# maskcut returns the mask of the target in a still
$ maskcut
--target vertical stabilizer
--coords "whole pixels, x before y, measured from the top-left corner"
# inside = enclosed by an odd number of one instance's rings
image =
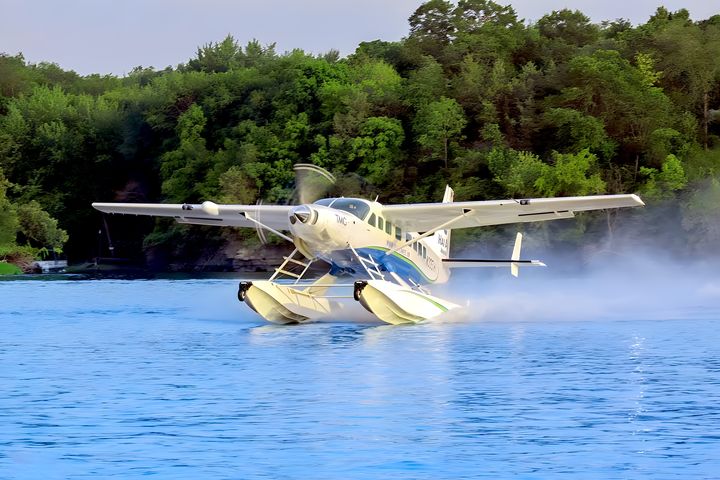
[[[516,261],[520,260],[521,251],[522,239],[523,238],[522,233],[518,232],[516,238],[511,259],[511,260]],[[511,273],[514,277],[518,277],[519,273],[519,268],[517,263],[511,263]]]
[[[451,230],[448,229],[444,230],[439,230],[429,237],[428,242],[430,248],[431,248],[443,259],[449,258],[450,248]],[[443,199],[443,203],[449,203],[454,201],[454,192],[450,186],[446,186],[446,187]]]

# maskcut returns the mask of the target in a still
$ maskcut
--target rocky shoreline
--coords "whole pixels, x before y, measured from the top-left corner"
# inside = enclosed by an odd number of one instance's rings
[[[189,274],[206,273],[248,273],[271,272],[284,261],[283,257],[289,254],[291,249],[284,246],[271,245],[260,248],[244,247],[236,243],[214,251],[206,251],[196,259],[179,260],[154,250],[148,250],[144,259],[134,259],[105,257],[69,264],[65,261],[45,262],[35,262],[31,265],[21,267],[8,262],[0,262],[0,275],[29,275],[54,273],[67,274],[114,276],[140,276],[145,277],[166,274],[185,273]]]

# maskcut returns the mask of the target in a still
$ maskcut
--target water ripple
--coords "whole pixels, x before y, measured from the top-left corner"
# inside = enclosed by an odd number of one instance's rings
[[[517,320],[419,325],[407,328],[338,322],[289,327],[266,325],[234,302],[234,282],[206,281],[140,281],[62,282],[0,282],[4,307],[0,317],[0,478],[130,478],[151,475],[167,478],[320,479],[435,478],[718,478],[720,437],[720,341],[716,318],[701,312],[690,318],[522,322]]]

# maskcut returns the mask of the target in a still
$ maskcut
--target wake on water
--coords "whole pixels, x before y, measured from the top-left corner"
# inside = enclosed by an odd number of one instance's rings
[[[689,265],[656,256],[639,258],[620,257],[615,261],[587,266],[580,271],[558,273],[552,272],[552,262],[548,267],[522,271],[519,278],[513,278],[505,270],[494,272],[480,271],[470,272],[466,271],[454,276],[447,285],[437,289],[437,294],[466,307],[459,311],[452,311],[442,319],[448,321],[543,321],[609,319],[671,319],[697,315],[717,315],[720,311],[720,281],[717,274],[719,265],[711,263]]]

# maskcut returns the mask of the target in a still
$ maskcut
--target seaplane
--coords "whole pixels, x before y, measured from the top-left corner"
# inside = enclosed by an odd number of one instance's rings
[[[454,258],[450,256],[451,230],[573,218],[577,212],[644,206],[643,201],[635,194],[455,202],[453,189],[446,185],[442,202],[386,205],[361,198],[325,198],[293,205],[250,205],[218,204],[211,201],[193,204],[93,203],[94,208],[104,213],[170,217],[183,224],[254,228],[261,232],[268,231],[293,244],[294,248],[267,280],[240,281],[238,288],[238,298],[267,321],[277,324],[296,324],[330,318],[341,313],[344,302],[355,300],[378,319],[389,324],[410,324],[430,320],[462,306],[432,294],[432,286],[448,282],[453,268],[506,267],[516,277],[521,267],[545,267],[541,261],[521,259],[522,233],[517,233],[511,257],[507,259]],[[295,168],[319,169],[311,165],[298,164]]]

